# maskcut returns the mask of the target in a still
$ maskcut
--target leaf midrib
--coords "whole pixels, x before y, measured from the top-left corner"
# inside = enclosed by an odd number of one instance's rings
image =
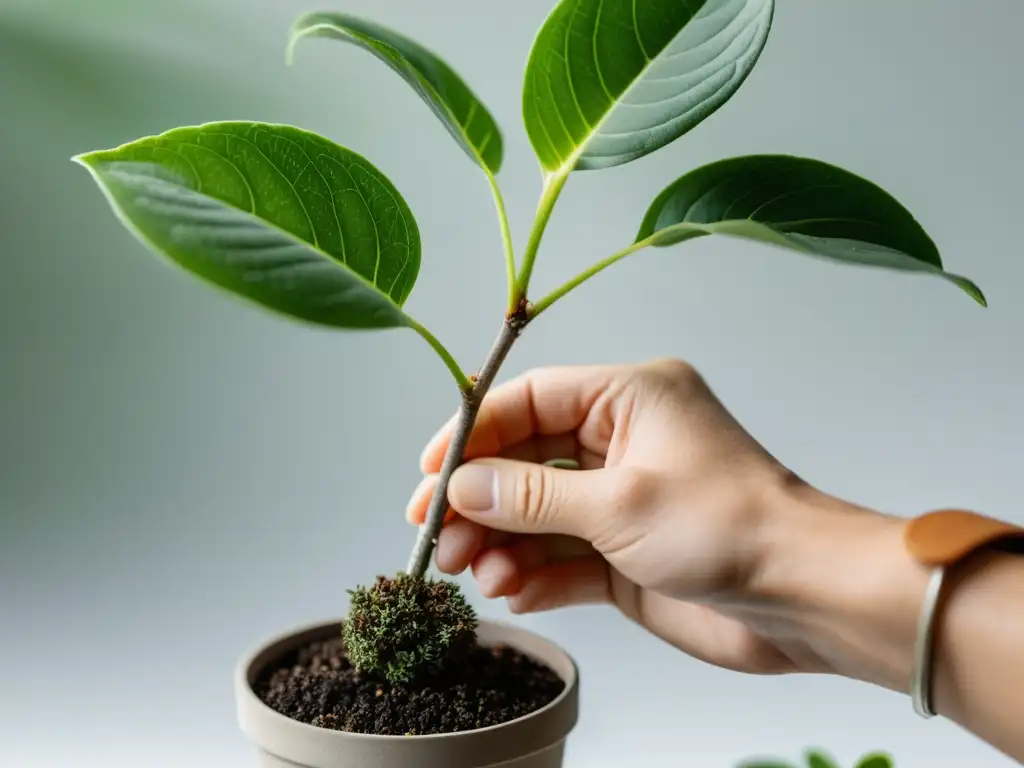
[[[493,139],[495,129],[489,129],[486,140],[478,150],[468,134],[468,124],[480,106],[478,97],[470,91],[471,105],[465,124],[458,118],[447,102],[418,69],[396,48],[380,40],[374,39],[329,22],[319,22],[303,29],[302,33],[294,39],[288,53],[292,56],[296,42],[316,31],[326,30],[340,33],[360,43],[376,48],[386,48],[387,52],[394,54],[402,67],[412,74],[420,85],[428,91],[434,103],[444,109],[453,124],[457,126],[464,139],[464,144],[474,156],[480,166],[488,173],[492,173],[483,157],[482,153]]]
[[[906,258],[919,265],[921,271],[955,280],[967,280],[964,276],[947,271],[944,267],[933,264],[904,250],[865,240],[807,235],[802,233],[776,229],[771,223],[745,218],[732,218],[709,223],[681,222],[661,228],[635,244],[637,250],[649,247],[663,247],[658,244],[659,235],[667,233],[691,233],[697,237],[708,236],[728,236],[750,239],[746,236],[726,231],[724,225],[748,224],[771,232],[788,242],[793,249],[805,254],[819,257],[823,255],[806,243],[815,240],[839,243],[859,244],[879,253],[886,253]]]
[[[156,144],[152,145],[154,150],[170,153],[180,158],[190,166],[195,177],[197,187],[194,191],[244,213],[249,213],[260,221],[271,225],[256,212],[256,198],[251,182],[232,158],[197,142],[188,142],[187,146],[206,152],[225,163],[234,171],[245,186],[250,198],[250,211],[245,211],[214,196],[204,193],[202,177],[192,160],[182,152],[180,145],[170,148]],[[266,154],[248,137],[232,132],[216,131],[200,128],[195,134],[197,139],[204,137],[216,137],[227,140],[236,139],[244,143],[257,153],[270,166],[289,188],[303,213],[309,226],[314,248],[322,252],[317,232],[307,208],[294,184]],[[300,175],[312,166],[322,180],[327,190],[331,191],[331,185],[316,164],[317,159],[336,161],[328,155],[321,153],[315,159],[299,144],[287,136],[275,134],[274,138],[286,142],[305,157],[308,164],[297,174]],[[331,205],[337,228],[342,250],[341,263],[347,266],[347,247],[335,200],[331,194]],[[353,188],[366,206],[366,201],[353,179]],[[339,167],[352,178],[345,167],[338,163]]]
[[[623,102],[651,68],[662,59],[663,52],[668,50],[701,11],[697,11],[679,30],[653,59],[648,55],[640,37],[640,31],[636,19],[636,4],[637,0],[633,0],[634,31],[646,62],[644,66],[621,93],[617,99],[611,99],[609,107],[602,118],[591,126],[583,113],[570,75],[568,83],[584,125],[588,127],[588,132],[575,151],[557,169],[546,172],[547,177],[561,177],[571,173],[584,153],[588,145],[615,111],[615,105]],[[568,47],[568,33],[571,29],[571,25],[580,7],[582,0],[577,0],[567,25],[565,47]],[[546,128],[544,121],[538,120],[552,149],[558,154],[558,150]],[[574,140],[565,123],[560,111],[555,109],[555,113],[570,140]],[[566,69],[566,75],[570,74],[567,51],[562,51]],[[548,90],[553,100],[557,102],[551,89],[550,78],[545,78]],[[595,37],[600,18],[600,8],[604,5],[602,0],[595,25]],[[599,62],[597,63],[597,73],[601,78]],[[724,67],[719,67],[713,74],[720,72]],[[535,84],[539,73],[534,72]],[[684,5],[689,11],[688,4],[684,0]],[[714,75],[709,75],[703,82]],[[744,0],[745,8],[748,0]],[[735,66],[735,62],[727,66]]]
[[[843,238],[807,235],[803,233],[777,229],[780,226],[792,225],[804,221],[811,223],[833,221],[847,221],[869,225],[873,227],[881,227],[879,223],[861,219],[837,217],[815,218],[790,222],[773,222],[744,217],[732,217],[709,222],[681,221],[657,229],[641,241],[645,243],[656,240],[658,235],[668,232],[680,232],[689,231],[705,234],[719,234],[723,225],[748,224],[769,230],[787,239],[804,237],[813,239],[862,243],[863,245],[897,254],[901,254],[916,261],[932,266],[944,272],[943,268],[926,261],[903,250],[870,241],[853,238]]]

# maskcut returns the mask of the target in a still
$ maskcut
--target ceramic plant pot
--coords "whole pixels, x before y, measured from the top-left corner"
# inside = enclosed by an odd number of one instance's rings
[[[285,717],[264,704],[254,691],[254,685],[267,668],[288,653],[313,642],[339,636],[340,622],[315,624],[269,640],[239,662],[235,678],[237,714],[241,730],[256,747],[262,768],[498,768],[562,768],[564,745],[578,718],[578,671],[572,658],[554,643],[527,630],[496,622],[481,621],[477,635],[482,646],[506,645],[550,667],[567,684],[561,694],[547,706],[521,718],[500,725],[457,733],[417,736],[381,736],[350,733],[316,727]]]

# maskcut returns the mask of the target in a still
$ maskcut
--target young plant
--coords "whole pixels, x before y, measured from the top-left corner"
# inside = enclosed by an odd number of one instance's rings
[[[812,750],[805,755],[806,763],[799,766],[787,761],[773,760],[758,760],[741,764],[738,768],[805,768],[839,768],[838,764],[829,756],[819,751]],[[889,755],[879,752],[872,752],[859,759],[854,768],[894,768],[894,762]]]
[[[723,106],[744,83],[765,48],[774,15],[774,0],[560,0],[540,29],[527,62],[522,100],[525,128],[543,173],[540,200],[524,252],[517,258],[497,177],[504,160],[502,134],[493,117],[469,85],[435,54],[394,30],[343,13],[319,12],[301,16],[292,29],[287,58],[308,38],[327,38],[357,46],[394,70],[428,106],[483,175],[494,198],[503,246],[508,294],[497,339],[482,365],[470,377],[436,336],[404,309],[421,267],[421,242],[416,220],[396,187],[368,159],[327,139],[295,127],[253,122],[221,122],[183,128],[74,158],[90,171],[123,224],[154,251],[208,282],[261,307],[311,324],[349,330],[409,329],[423,337],[449,370],[463,402],[425,523],[420,529],[405,572],[423,577],[447,510],[447,481],[460,462],[479,409],[511,347],[530,324],[576,288],[619,261],[648,247],[667,247],[710,235],[732,236],[832,261],[942,277],[985,306],[983,292],[969,279],[946,272],[935,244],[909,211],[887,192],[853,173],[812,158],[765,154],[720,160],[681,175],[654,198],[632,241],[559,287],[534,297],[532,278],[544,234],[565,185],[574,173],[607,169],[645,158],[689,132]]]

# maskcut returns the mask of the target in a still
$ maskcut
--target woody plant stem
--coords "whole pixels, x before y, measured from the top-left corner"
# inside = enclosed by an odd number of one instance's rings
[[[525,302],[521,309],[507,317],[487,358],[476,377],[472,388],[462,392],[463,399],[427,513],[425,522],[420,528],[406,571],[410,576],[422,578],[426,572],[449,506],[447,491],[451,477],[462,461],[481,405],[496,376],[527,321]]]
[[[450,480],[463,458],[482,403],[516,340],[533,317],[526,297],[533,268],[544,232],[568,176],[568,172],[546,177],[534,222],[524,254],[522,268],[517,275],[506,213],[496,182],[491,183],[501,223],[509,280],[509,304],[504,322],[489,354],[470,386],[462,389],[462,402],[434,492],[427,511],[425,522],[420,528],[405,572],[412,577],[422,578],[426,572],[449,507],[447,493]]]

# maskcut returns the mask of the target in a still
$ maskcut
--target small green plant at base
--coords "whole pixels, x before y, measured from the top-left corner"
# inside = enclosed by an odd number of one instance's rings
[[[785,760],[761,759],[741,763],[737,768],[841,768],[834,759],[823,752],[815,750],[807,751],[804,764],[796,764]],[[888,754],[877,752],[872,752],[859,759],[853,768],[896,768],[893,759]]]
[[[90,172],[122,223],[155,252],[199,278],[264,309],[319,327],[349,330],[413,330],[431,347],[451,374],[461,405],[424,525],[420,528],[405,571],[412,577],[424,576],[446,514],[448,481],[460,462],[482,403],[514,344],[538,318],[583,284],[634,254],[719,234],[841,264],[865,266],[944,278],[984,307],[983,292],[971,280],[946,271],[936,245],[910,212],[889,193],[858,175],[813,158],[768,154],[722,159],[677,176],[649,205],[633,238],[563,284],[535,297],[533,277],[543,238],[561,194],[574,174],[613,168],[648,157],[688,133],[722,108],[749,78],[767,42],[775,12],[775,0],[561,0],[536,35],[526,67],[522,96],[523,122],[541,170],[540,199],[523,253],[516,255],[498,176],[504,163],[504,140],[494,117],[474,91],[441,57],[397,31],[345,13],[313,12],[298,18],[287,47],[289,63],[303,40],[323,38],[355,46],[395,71],[428,106],[464,153],[479,168],[495,203],[507,288],[504,304],[494,307],[498,336],[476,373],[469,376],[441,340],[404,308],[420,271],[422,244],[416,218],[395,185],[367,158],[328,139],[296,127],[258,122],[217,122],[182,128],[74,158]]]
[[[380,575],[372,586],[351,590],[350,609],[343,624],[343,636],[349,659],[359,670],[396,684],[405,683],[445,669],[447,663],[472,647],[476,641],[477,615],[455,583],[399,574],[393,580]]]

